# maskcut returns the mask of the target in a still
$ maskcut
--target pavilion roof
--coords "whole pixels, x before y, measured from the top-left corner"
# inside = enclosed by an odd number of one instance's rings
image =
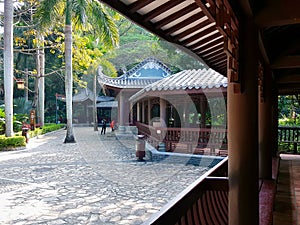
[[[108,86],[116,88],[129,89],[127,88],[134,89],[140,89],[156,81],[171,75],[171,70],[164,64],[158,60],[154,58],[148,58],[121,76],[116,78],[106,76],[102,73],[99,73],[98,82],[102,85]]]
[[[78,93],[73,96],[72,101],[75,102],[83,102],[89,99],[89,100],[93,101],[94,97],[92,96],[94,96],[92,91],[88,88],[84,88],[82,89],[81,89]]]
[[[204,69],[192,70],[185,70],[163,79],[153,83],[147,86],[132,96],[129,100],[132,101],[136,101],[141,98],[145,94],[151,92],[162,92],[180,90],[200,90],[204,91],[205,89],[222,88],[222,87],[226,88],[228,83],[227,78],[212,69],[202,68]]]

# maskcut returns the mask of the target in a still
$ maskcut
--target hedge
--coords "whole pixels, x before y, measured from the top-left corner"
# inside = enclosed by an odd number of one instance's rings
[[[0,136],[0,151],[11,150],[21,147],[25,147],[26,145],[26,140],[24,136],[22,136],[22,131],[15,133],[15,136],[13,137],[6,137],[3,135]],[[39,135],[47,133],[63,128],[66,125],[62,124],[46,124],[42,127],[37,128],[33,131],[29,131],[29,138]]]

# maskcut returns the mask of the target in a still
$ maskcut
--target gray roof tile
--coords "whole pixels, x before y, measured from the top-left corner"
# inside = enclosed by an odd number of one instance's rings
[[[149,85],[132,96],[129,100],[134,101],[138,99],[143,93],[153,91],[181,90],[192,89],[210,89],[214,88],[227,87],[228,82],[226,77],[215,71],[211,69],[201,69],[197,70],[185,70],[173,75],[160,80]]]

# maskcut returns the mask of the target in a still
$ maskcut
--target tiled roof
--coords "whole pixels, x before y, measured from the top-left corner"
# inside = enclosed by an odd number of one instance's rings
[[[132,96],[129,100],[134,101],[138,99],[141,95],[147,92],[161,91],[165,91],[195,89],[210,89],[214,88],[227,87],[227,78],[215,71],[211,69],[201,69],[197,70],[185,70],[173,75],[153,83],[147,86]]]
[[[134,88],[140,89],[154,82],[171,75],[171,70],[165,65],[156,59],[154,58],[148,58],[142,62],[121,76],[116,78],[109,77],[105,75],[101,72],[99,72],[98,81],[101,85],[104,85],[119,88]]]
[[[81,89],[75,96],[74,94],[72,101],[75,102],[83,102],[89,99],[89,100],[93,101],[94,97],[93,93],[90,89],[86,88],[83,89]]]

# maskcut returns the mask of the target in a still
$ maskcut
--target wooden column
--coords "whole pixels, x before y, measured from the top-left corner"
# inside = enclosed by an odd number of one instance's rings
[[[272,150],[273,148],[272,155],[273,157],[277,157],[278,155],[278,94],[277,90],[275,87],[272,91],[273,95],[272,96],[272,141]],[[275,83],[274,81],[273,83]],[[275,88],[276,90],[274,90]]]
[[[129,114],[130,120],[129,118],[128,125],[129,125],[134,123],[134,119],[133,116],[134,112],[132,111],[134,111],[133,104],[132,102],[128,102],[130,107],[129,110]]]
[[[123,92],[120,92],[119,97],[119,107],[120,105],[119,112],[119,125],[121,126],[125,126],[125,97]]]
[[[201,96],[200,101],[200,107],[201,121],[201,125],[200,123],[201,128],[205,128],[206,126],[206,118],[207,104],[207,100],[205,96]]]
[[[243,24],[240,24],[239,49],[239,61],[238,78],[237,82],[241,84],[241,89],[239,89],[236,82],[229,82],[227,91],[228,101],[228,127],[229,171],[229,225],[259,225],[259,207],[258,184],[258,90],[257,85],[258,55],[258,32],[251,18],[247,18]]]
[[[189,114],[188,105],[185,101],[183,107],[183,116],[182,114],[183,119],[183,123],[184,127],[187,127],[188,125],[188,118]]]
[[[262,179],[271,179],[272,177],[272,137],[272,96],[271,87],[272,83],[271,70],[262,69],[259,81],[260,85],[259,86],[259,177]]]
[[[145,123],[145,101],[142,101],[142,123]]]
[[[148,98],[148,125],[152,125],[150,124],[151,120],[151,100],[152,99]]]
[[[139,123],[141,119],[140,110],[140,102],[135,103],[137,104],[136,111],[137,109],[137,120]]]
[[[160,99],[160,115],[161,123],[161,127],[163,127],[167,124],[166,111],[166,103],[165,99],[161,98]]]

